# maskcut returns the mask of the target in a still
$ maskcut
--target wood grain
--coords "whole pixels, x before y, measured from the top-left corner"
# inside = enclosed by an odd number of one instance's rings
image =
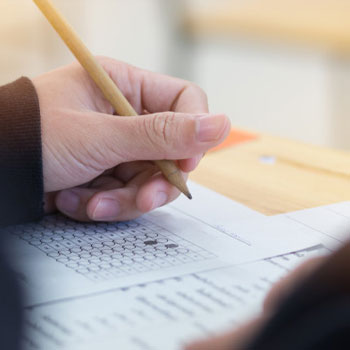
[[[267,135],[260,135],[258,139],[235,146],[213,153],[207,154],[197,169],[191,175],[191,179],[266,215],[272,215],[343,201],[350,200],[350,152],[341,151],[315,146]],[[261,159],[266,156],[275,158],[275,164],[263,163]]]
[[[203,9],[197,8],[189,12],[184,21],[187,32],[193,36],[237,36],[241,35],[254,38],[275,39],[282,41],[291,41],[327,49],[337,53],[350,54],[350,22],[348,18],[350,11],[350,2],[345,0],[253,0],[247,1],[213,2],[207,7]]]

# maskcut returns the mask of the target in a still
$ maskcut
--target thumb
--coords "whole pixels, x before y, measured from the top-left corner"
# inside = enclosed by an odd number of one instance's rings
[[[104,132],[104,138],[105,146],[111,150],[110,154],[116,154],[119,161],[151,160],[172,159],[187,159],[203,153],[222,142],[228,134],[230,129],[230,122],[227,116],[221,114],[217,115],[205,114],[197,115],[169,112],[131,117],[114,117],[108,118],[109,122],[108,125],[104,124],[108,135]]]

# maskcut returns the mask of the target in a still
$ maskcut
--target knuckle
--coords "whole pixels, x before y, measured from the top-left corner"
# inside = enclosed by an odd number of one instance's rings
[[[206,92],[198,85],[194,83],[190,83],[190,87],[198,97],[199,95],[203,100],[207,101],[208,100]]]
[[[169,144],[173,142],[172,136],[176,128],[176,114],[172,112],[171,113],[161,114],[156,114],[153,119],[152,117],[152,122],[151,129],[153,133],[155,138],[159,140],[160,142],[164,142],[165,144]]]
[[[177,132],[176,114],[172,112],[168,113],[162,113],[156,114],[150,117],[144,117],[142,125],[143,129],[143,133],[147,139],[147,143],[156,150],[157,150],[158,155],[161,151],[161,159],[168,159],[171,155],[172,150],[177,148],[174,146],[176,142],[174,136]]]
[[[151,117],[144,117],[141,126],[144,130],[139,133],[146,138],[148,147],[150,146],[157,149],[157,153],[162,152],[162,159],[169,159],[172,157],[180,157],[183,159],[190,157],[200,152],[195,141],[196,120],[193,116],[178,115],[174,112],[169,112],[165,113],[156,114]]]
[[[192,83],[191,81],[190,86],[193,90],[199,94],[204,95],[202,96],[207,96],[205,92],[200,86],[195,83]]]
[[[157,149],[158,147],[158,141],[155,137],[154,128],[154,118],[150,117],[143,117],[141,121],[138,134],[139,136],[139,141],[143,141],[142,142],[146,148]]]

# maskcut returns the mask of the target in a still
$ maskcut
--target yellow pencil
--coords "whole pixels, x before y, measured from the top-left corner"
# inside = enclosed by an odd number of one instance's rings
[[[38,7],[80,63],[85,69],[100,89],[105,97],[111,104],[117,113],[122,116],[136,116],[137,113],[119,89],[78,36],[74,30],[54,6],[50,0],[33,0]],[[173,160],[159,160],[154,163],[159,167],[166,179],[190,199],[192,198],[181,172]]]

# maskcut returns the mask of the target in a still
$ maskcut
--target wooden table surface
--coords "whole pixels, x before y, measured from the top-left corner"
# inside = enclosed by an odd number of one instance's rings
[[[250,141],[215,152],[209,153],[205,156],[198,168],[190,175],[191,179],[224,195],[266,215],[271,215],[303,209],[337,202],[350,200],[350,152],[328,149],[267,135],[260,135],[256,140]]]
[[[292,41],[313,45],[341,53],[350,53],[350,24],[349,17],[350,5],[349,0],[251,0],[249,1],[230,1],[220,2],[213,1],[206,7],[199,7],[189,8],[184,23],[187,33],[193,36],[234,35],[247,36],[255,38],[275,39],[285,41]]]

